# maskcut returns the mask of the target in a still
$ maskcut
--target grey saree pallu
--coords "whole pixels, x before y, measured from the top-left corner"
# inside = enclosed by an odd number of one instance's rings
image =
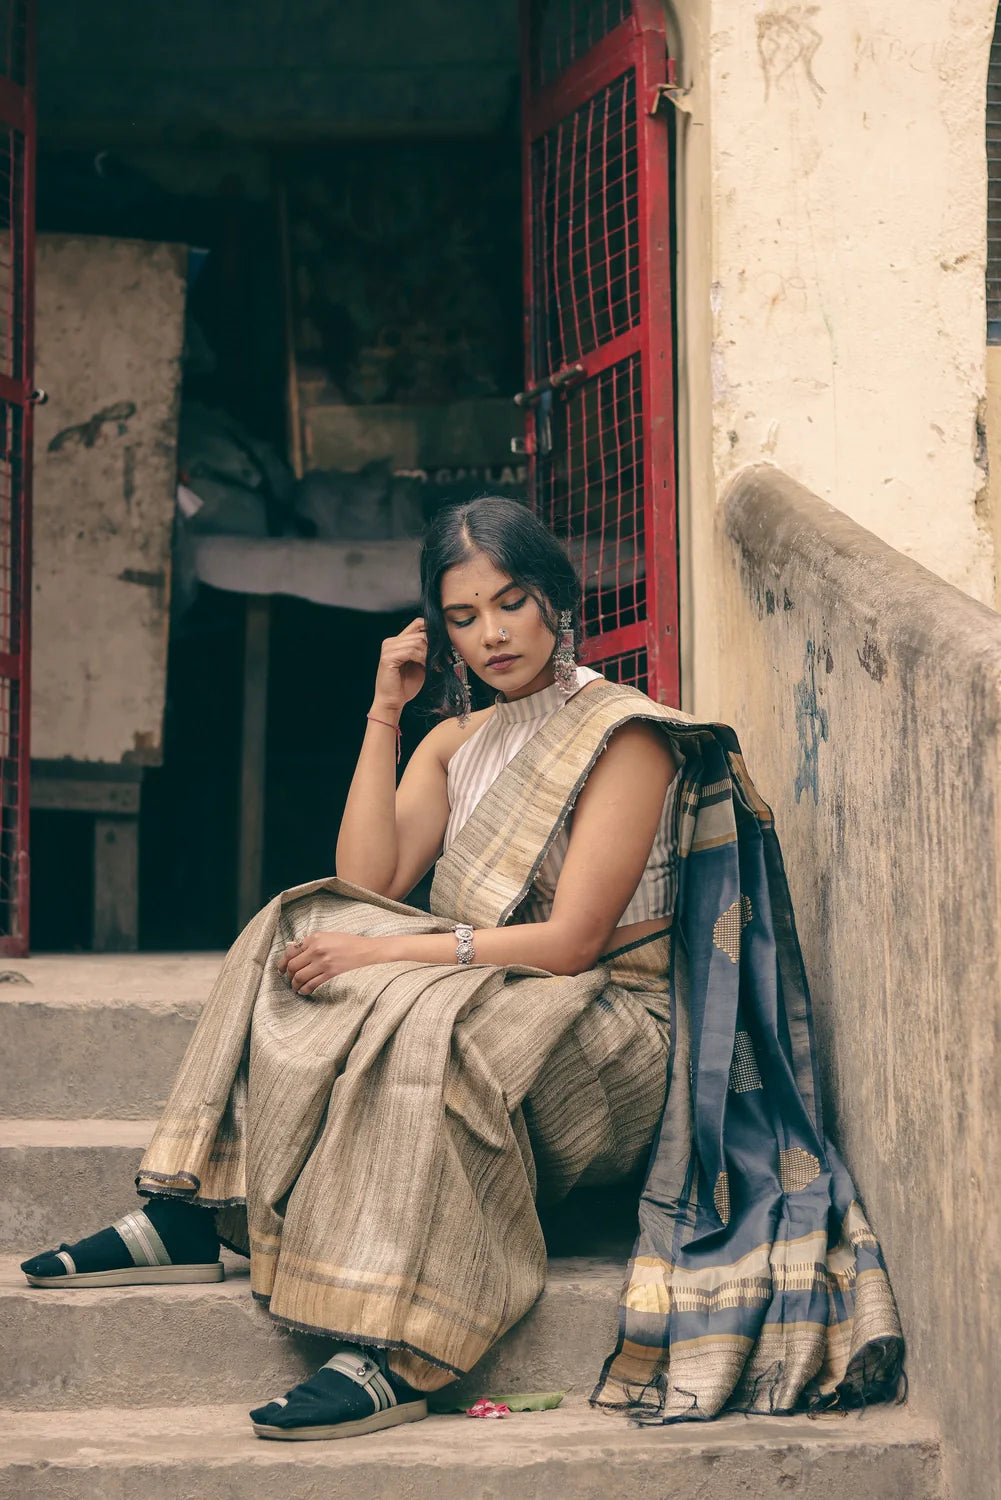
[[[176,1193],[216,1207],[223,1239],[251,1257],[251,1289],[283,1324],[385,1348],[396,1372],[429,1392],[467,1370],[530,1307],[545,1283],[545,1249],[534,1200],[647,1167],[637,1241],[621,1306],[619,1338],[591,1400],[654,1421],[709,1418],[729,1406],[774,1413],[827,1402],[850,1405],[895,1393],[904,1346],[879,1248],[823,1128],[806,983],[771,814],[752,789],[732,730],[696,723],[630,689],[596,681],[569,700],[499,776],[436,869],[430,916],[334,879],[315,882],[277,896],[243,931],[224,963],[139,1172],[139,1191]],[[455,921],[498,927],[513,919],[594,762],[618,727],[640,717],[663,728],[683,768],[675,802],[680,866],[674,931],[576,977],[508,967],[385,963],[345,973],[302,1000],[276,970],[287,941],[320,928],[379,935],[450,930]]]

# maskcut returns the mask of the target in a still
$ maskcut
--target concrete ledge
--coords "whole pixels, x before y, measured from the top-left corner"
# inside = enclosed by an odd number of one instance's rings
[[[940,1418],[954,1500],[980,1500],[1001,1471],[1001,1435],[992,1383],[971,1373],[996,1367],[994,1290],[1001,1280],[1001,1206],[995,1186],[1001,1173],[1001,1014],[1001,617],[894,550],[771,466],[759,465],[736,476],[719,517],[720,716],[736,726],[751,774],[776,816],[813,998],[829,1120],[884,1247],[907,1338],[911,1392]]]
[[[131,1500],[138,1494],[156,1495],[157,1500],[227,1500],[266,1493],[278,1500],[317,1500],[338,1494],[379,1500],[542,1500],[607,1500],[610,1495],[649,1500],[698,1495],[698,1500],[829,1500],[833,1494],[853,1494],[885,1500],[942,1500],[939,1460],[935,1437],[901,1410],[821,1420],[724,1418],[707,1428],[695,1424],[635,1431],[622,1418],[571,1408],[483,1423],[449,1415],[353,1441],[301,1443],[265,1442],[252,1437],[244,1407],[193,1407],[137,1412],[108,1410],[68,1414],[1,1413],[0,1500]]]
[[[30,1289],[13,1261],[0,1264],[0,1346],[18,1355],[0,1362],[0,1406],[40,1410],[112,1405],[134,1407],[159,1406],[174,1399],[185,1402],[258,1401],[282,1392],[317,1369],[334,1352],[332,1341],[290,1333],[277,1326],[251,1297],[246,1262],[228,1256],[227,1281],[216,1285],[88,1290]],[[615,1342],[618,1299],[625,1266],[583,1259],[551,1260],[548,1286],[530,1313],[491,1350],[477,1369],[455,1388],[457,1397],[528,1390],[572,1390],[587,1396]]]
[[[788,588],[794,573],[807,598],[835,610],[841,625],[855,634],[878,630],[887,647],[892,645],[898,669],[903,658],[934,672],[936,662],[969,685],[980,678],[983,689],[996,703],[1001,697],[1001,615],[963,593],[909,557],[890,546],[772,465],[760,464],[740,471],[729,488],[721,514],[725,536],[737,549],[736,559],[748,601],[758,618],[787,615],[798,607]],[[879,663],[871,649],[867,664],[857,663],[878,684],[889,662]]]

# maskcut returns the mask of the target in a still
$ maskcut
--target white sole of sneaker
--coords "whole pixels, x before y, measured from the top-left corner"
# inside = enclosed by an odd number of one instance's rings
[[[91,1288],[139,1285],[167,1285],[217,1282],[224,1280],[225,1272],[222,1261],[209,1264],[153,1266],[125,1268],[100,1272],[67,1274],[58,1276],[38,1276],[25,1273],[27,1281],[32,1286],[46,1288]]]
[[[428,1411],[426,1399],[416,1402],[404,1403],[367,1417],[326,1426],[309,1426],[287,1429],[261,1424],[253,1424],[254,1433],[261,1438],[298,1441],[346,1438],[375,1432],[400,1424],[417,1421],[427,1417]]]

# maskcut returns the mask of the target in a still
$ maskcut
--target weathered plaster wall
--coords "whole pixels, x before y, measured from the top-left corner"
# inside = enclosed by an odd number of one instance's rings
[[[977,424],[984,395],[986,182],[984,131],[987,62],[996,9],[995,0],[920,0],[903,8],[893,0],[825,0],[817,6],[716,1],[711,42],[714,199],[714,454],[720,480],[748,461],[766,456],[889,542],[976,598],[993,603],[993,541],[976,508],[986,478]]]
[[[683,563],[689,644],[687,706],[712,713],[717,693],[713,527],[720,494],[734,471],[751,461],[771,460],[886,541],[978,600],[994,604],[995,535],[1001,533],[986,490],[984,265],[986,232],[985,89],[997,0],[919,0],[904,8],[890,0],[826,0],[810,5],[734,0],[677,0],[678,27],[684,40],[683,81],[691,86],[682,134],[679,178],[685,197],[679,288],[689,339],[681,374],[691,385],[681,409]]]
[[[36,375],[50,400],[36,410],[35,442],[31,754],[36,758],[155,763],[160,759],[165,691],[171,531],[176,487],[176,427],[185,298],[186,250],[179,246],[97,238],[47,235],[39,237],[37,263]]]
[[[751,775],[776,814],[813,998],[830,1121],[885,1249],[906,1332],[912,1400],[937,1416],[950,1458],[953,1500],[985,1500],[1001,1471],[1001,1431],[996,1412],[996,1290],[1001,1272],[1001,1110],[1001,629],[1001,617],[938,579],[766,464],[738,476],[722,510],[717,542],[719,606],[723,622],[720,682],[722,717],[736,724]]]
[[[986,422],[989,488],[989,517],[993,535],[996,563],[994,607],[1001,610],[1001,345],[988,345],[986,349]]]

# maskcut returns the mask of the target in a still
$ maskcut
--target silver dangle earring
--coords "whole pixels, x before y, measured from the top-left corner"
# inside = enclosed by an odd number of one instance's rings
[[[558,643],[552,659],[553,663],[555,683],[563,697],[567,698],[575,692],[578,686],[571,611],[563,610],[560,614]]]
[[[466,726],[471,710],[471,700],[468,679],[466,662],[459,652],[453,648],[452,655],[453,667],[459,686],[459,699],[457,707],[457,720],[461,728]]]

